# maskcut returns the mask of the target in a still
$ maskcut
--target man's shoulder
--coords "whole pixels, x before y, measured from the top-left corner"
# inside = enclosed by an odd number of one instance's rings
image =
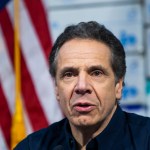
[[[126,120],[130,126],[134,127],[135,128],[141,128],[141,126],[143,130],[147,130],[150,134],[150,118],[148,117],[142,116],[137,114],[125,112]]]
[[[41,137],[46,135],[47,134],[53,138],[53,136],[58,136],[56,135],[61,133],[60,132],[64,131],[64,127],[66,120],[67,119],[62,119],[64,120],[61,120],[50,125],[46,128],[44,128],[33,133],[29,135],[29,137],[33,137],[31,138],[35,137],[39,138],[37,137],[41,138]]]
[[[126,144],[127,143],[125,142],[130,141],[131,144],[135,146],[135,149],[142,150],[148,150],[150,147],[150,118],[146,117],[131,113],[126,113],[125,111],[125,127],[124,125],[125,129],[125,135],[126,135],[124,139],[126,139],[124,143],[125,146]]]
[[[46,147],[49,147],[49,143],[53,144],[50,146],[57,145],[61,140],[62,142],[64,138],[65,139],[64,127],[67,120],[68,119],[64,119],[60,121],[52,124],[46,128],[44,128],[29,135],[22,141],[19,143],[15,149],[16,150],[23,150],[32,149],[30,150],[35,149],[40,149],[41,145],[42,146],[46,149]]]

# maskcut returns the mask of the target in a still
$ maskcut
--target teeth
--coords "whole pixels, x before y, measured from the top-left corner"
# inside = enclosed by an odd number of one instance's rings
[[[78,106],[81,106],[86,107],[90,105],[88,104],[81,104]]]
[[[81,107],[89,107],[89,105],[84,105]]]

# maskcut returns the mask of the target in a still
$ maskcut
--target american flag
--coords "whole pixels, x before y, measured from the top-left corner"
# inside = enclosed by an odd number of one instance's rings
[[[21,95],[22,99],[25,124],[27,134],[40,129],[47,126],[52,123],[60,120],[63,116],[59,106],[56,100],[54,92],[53,83],[48,71],[48,57],[52,44],[52,40],[49,28],[48,19],[48,14],[46,10],[46,2],[43,0],[20,0],[20,9],[19,13],[20,19],[19,25],[20,25],[20,41],[21,59]],[[11,141],[11,130],[12,116],[15,110],[15,82],[14,59],[14,11],[13,0],[0,0],[0,150],[9,150]]]

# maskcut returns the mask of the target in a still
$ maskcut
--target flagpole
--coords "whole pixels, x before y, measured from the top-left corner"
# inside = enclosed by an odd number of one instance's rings
[[[21,97],[21,56],[19,40],[20,40],[19,27],[20,29],[19,22],[19,0],[14,0],[14,55],[15,77],[15,110],[14,114],[12,118],[11,138],[11,149],[13,149],[16,145],[19,142],[24,138],[26,134],[25,130],[25,126],[23,116],[23,111]]]

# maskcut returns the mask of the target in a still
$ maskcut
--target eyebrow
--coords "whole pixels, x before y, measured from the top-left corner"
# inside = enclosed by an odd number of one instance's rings
[[[63,77],[63,75],[67,72],[72,72],[76,74],[79,72],[79,68],[73,67],[65,67],[61,70],[60,71],[59,76],[62,77]]]
[[[85,70],[89,73],[95,70],[101,70],[105,75],[109,75],[109,73],[107,69],[100,65],[94,65],[90,66]],[[65,67],[60,71],[59,76],[62,77],[63,77],[63,75],[67,72],[72,72],[76,74],[79,72],[79,68],[78,67],[74,67],[73,66],[69,67]]]
[[[100,65],[92,65],[94,66],[90,66],[87,70],[89,73],[95,70],[101,70],[105,75],[109,75],[109,73],[107,69]]]

